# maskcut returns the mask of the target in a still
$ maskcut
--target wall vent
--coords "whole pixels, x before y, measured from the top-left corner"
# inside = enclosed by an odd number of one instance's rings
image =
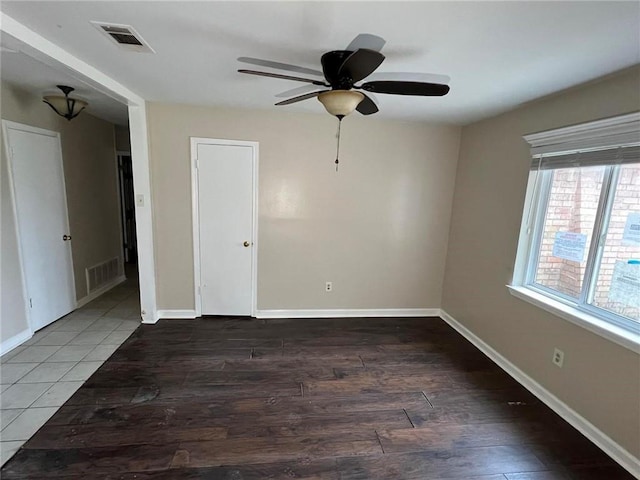
[[[94,22],[90,22],[102,33],[108,38],[120,47],[131,51],[140,52],[155,53],[154,51],[131,26],[127,25],[98,22]]]
[[[87,293],[90,294],[116,279],[119,275],[119,259],[117,257],[93,266],[86,269]]]

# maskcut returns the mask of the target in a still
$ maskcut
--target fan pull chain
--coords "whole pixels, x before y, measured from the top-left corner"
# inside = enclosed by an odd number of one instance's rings
[[[338,172],[339,160],[340,142],[341,130],[341,126],[342,118],[338,117],[339,122],[338,126],[337,135],[337,147],[335,164],[336,166],[336,172]]]

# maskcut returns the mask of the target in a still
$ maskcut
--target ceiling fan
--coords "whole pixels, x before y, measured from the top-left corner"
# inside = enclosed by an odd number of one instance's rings
[[[324,53],[321,58],[322,71],[273,61],[249,57],[239,57],[238,61],[249,64],[302,74],[315,78],[309,78],[255,70],[239,69],[240,73],[308,83],[310,85],[280,93],[277,97],[291,97],[275,104],[278,106],[288,105],[316,97],[324,106],[328,113],[337,117],[339,121],[338,136],[338,153],[341,120],[355,110],[364,115],[371,115],[379,111],[374,94],[387,94],[421,96],[444,96],[451,90],[447,84],[449,76],[419,73],[374,73],[386,58],[380,51],[386,42],[382,37],[369,34],[360,34],[343,50],[337,50]],[[358,83],[366,79],[365,83]]]

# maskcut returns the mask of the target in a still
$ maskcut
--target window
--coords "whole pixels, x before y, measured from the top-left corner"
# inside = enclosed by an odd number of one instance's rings
[[[517,296],[535,298],[548,306],[558,305],[564,314],[575,312],[575,318],[592,323],[591,327],[606,324],[607,333],[618,332],[638,344],[640,329],[640,113],[524,137],[532,146],[532,162],[512,290]]]

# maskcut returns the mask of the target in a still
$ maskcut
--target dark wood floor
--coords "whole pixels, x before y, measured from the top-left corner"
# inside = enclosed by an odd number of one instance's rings
[[[199,320],[164,320],[153,326],[142,326],[2,469],[1,478],[128,479],[425,479],[528,480],[575,479],[625,479],[633,478],[439,319],[388,319],[270,320],[211,318]]]

